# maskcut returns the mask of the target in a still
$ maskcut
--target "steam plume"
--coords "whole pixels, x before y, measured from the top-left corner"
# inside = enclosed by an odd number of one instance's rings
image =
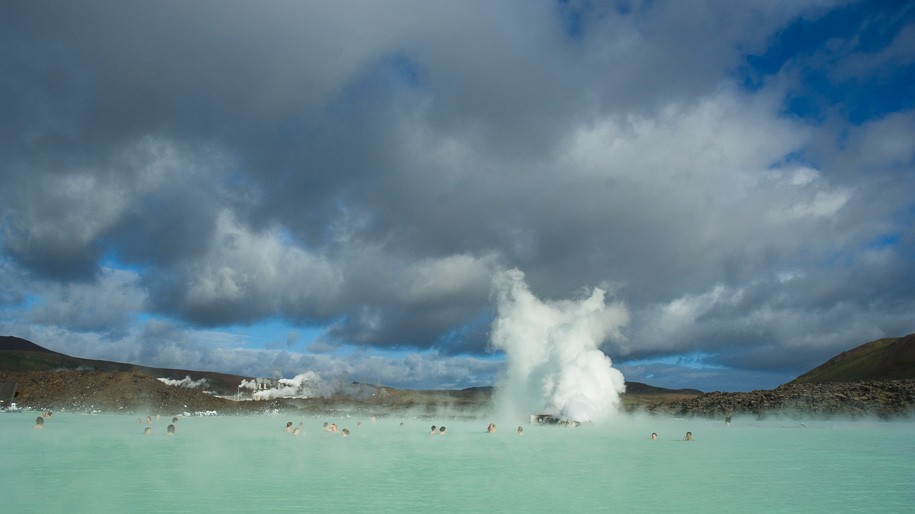
[[[207,387],[209,384],[207,378],[202,378],[198,380],[194,380],[187,376],[184,378],[179,380],[166,378],[159,378],[157,379],[167,385],[178,387],[193,389]]]
[[[266,380],[261,379],[251,380],[243,380],[238,388],[253,389],[252,398],[259,400],[266,400],[278,398],[300,398],[321,397],[326,398],[332,396],[340,387],[331,381],[324,380],[321,375],[313,371],[307,371],[290,379]]]
[[[605,290],[595,288],[589,297],[576,301],[543,302],[533,295],[524,281],[524,273],[515,269],[502,272],[493,278],[493,292],[497,305],[497,314],[492,333],[492,345],[507,352],[507,370],[497,389],[497,400],[502,408],[516,416],[543,413],[574,421],[596,421],[607,417],[618,408],[620,394],[626,389],[622,372],[613,368],[610,358],[597,348],[608,337],[623,338],[619,330],[629,322],[628,310],[619,302],[605,304]]]

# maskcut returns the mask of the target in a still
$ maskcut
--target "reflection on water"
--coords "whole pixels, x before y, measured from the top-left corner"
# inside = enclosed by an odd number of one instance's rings
[[[523,435],[517,434],[517,420],[494,420],[498,431],[486,434],[487,421],[416,418],[357,418],[329,419],[294,417],[181,417],[174,436],[165,436],[171,417],[152,421],[152,435],[142,435],[147,423],[132,416],[55,414],[43,430],[33,430],[35,413],[1,414],[3,512],[307,512],[427,511],[458,512],[587,511],[604,510],[658,512],[905,512],[915,502],[915,471],[910,461],[915,452],[915,422],[813,422],[733,420],[732,425],[705,420],[625,417],[606,424],[572,428],[524,425]],[[325,420],[351,431],[349,438],[322,430]],[[299,437],[283,431],[289,420],[302,429]],[[430,435],[432,425],[447,425],[447,435]],[[694,434],[694,442],[681,441],[687,430]]]

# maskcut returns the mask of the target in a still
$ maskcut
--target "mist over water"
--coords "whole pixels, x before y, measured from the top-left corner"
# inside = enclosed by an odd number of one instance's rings
[[[137,415],[88,415],[57,412],[42,430],[34,430],[35,413],[0,414],[0,440],[7,441],[0,464],[4,485],[1,511],[13,513],[114,512],[296,512],[534,512],[557,511],[596,512],[910,512],[915,498],[911,457],[915,451],[915,421],[817,421],[763,420],[735,417],[730,427],[721,420],[681,419],[659,416],[618,416],[601,423],[574,428],[525,424],[521,436],[502,418],[494,418],[501,428],[495,433],[485,433],[486,421],[378,414],[376,422],[367,414],[326,413],[321,415],[204,416],[180,417],[175,437],[165,435],[170,413],[152,422],[152,435],[142,435],[147,424],[136,422]],[[326,420],[353,431],[349,438],[322,429]],[[299,437],[282,431],[288,421],[303,430]],[[430,435],[430,425],[447,425],[447,435]],[[681,441],[686,430],[695,434],[692,442]]]
[[[628,311],[622,303],[606,301],[606,291],[596,287],[589,296],[578,300],[542,301],[532,294],[524,280],[524,273],[516,269],[499,273],[492,282],[497,311],[491,338],[492,347],[506,351],[506,373],[496,387],[495,401],[500,412],[518,419],[525,419],[531,414],[550,414],[563,419],[579,421],[600,421],[617,412],[621,394],[625,389],[624,377],[620,371],[612,367],[612,360],[598,348],[608,338],[622,338],[621,330],[629,321]]]

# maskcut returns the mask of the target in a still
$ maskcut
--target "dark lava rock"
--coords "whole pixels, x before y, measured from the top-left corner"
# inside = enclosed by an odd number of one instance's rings
[[[670,402],[648,406],[647,411],[682,416],[695,416],[717,418],[733,415],[780,416],[832,417],[839,416],[855,418],[869,416],[888,418],[909,416],[915,413],[915,380],[901,380],[845,382],[835,382],[819,384],[786,384],[771,390],[760,390],[749,392],[714,392],[702,394],[690,399]]]

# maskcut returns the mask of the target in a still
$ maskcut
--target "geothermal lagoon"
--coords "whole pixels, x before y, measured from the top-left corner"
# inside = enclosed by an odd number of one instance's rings
[[[734,418],[728,427],[723,420],[686,419],[619,415],[602,422],[574,427],[530,424],[529,420],[438,416],[395,416],[336,413],[326,418],[282,414],[255,416],[180,416],[175,436],[165,435],[172,416],[152,420],[152,435],[143,435],[147,423],[129,415],[55,413],[42,430],[33,430],[36,412],[0,413],[0,435],[6,443],[0,467],[4,481],[4,512],[519,512],[612,510],[622,512],[908,512],[915,503],[915,421],[841,421]],[[324,421],[351,431],[349,438],[323,430]],[[303,431],[298,437],[282,430],[289,420]],[[447,435],[430,435],[432,425],[446,425]],[[485,433],[489,422],[497,423],[496,433]],[[687,431],[693,432],[694,441],[681,440]]]
[[[477,412],[457,412],[445,404],[437,411],[417,413],[332,410],[321,415],[272,411],[259,416],[179,415],[174,436],[165,435],[174,412],[148,422],[145,415],[57,413],[35,430],[36,411],[0,414],[0,435],[5,444],[0,466],[4,482],[3,512],[444,512],[829,512],[910,512],[915,502],[915,421],[820,420],[788,418],[716,420],[621,414],[618,401],[625,379],[599,347],[602,340],[617,337],[628,316],[621,304],[605,303],[602,289],[579,302],[541,302],[530,293],[519,271],[500,275],[492,345],[506,352],[506,370],[491,407]],[[317,377],[303,375],[281,383],[276,395],[312,395],[308,385]],[[574,424],[532,425],[531,414],[548,414]],[[324,430],[324,423],[334,423],[351,434],[347,437]],[[446,425],[446,434],[431,435],[431,426]],[[289,422],[302,433],[296,436],[283,430]],[[687,431],[693,434],[693,441],[682,440]],[[496,432],[485,431],[494,422]]]

